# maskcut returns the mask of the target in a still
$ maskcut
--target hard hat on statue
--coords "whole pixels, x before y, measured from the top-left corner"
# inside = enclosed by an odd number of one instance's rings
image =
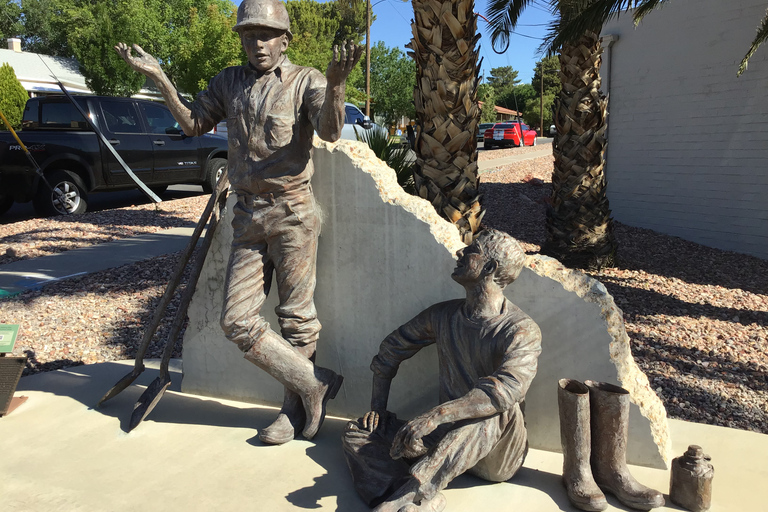
[[[292,34],[290,31],[290,22],[287,9],[284,3],[278,0],[243,0],[238,9],[237,18],[237,24],[233,27],[233,31],[239,31],[242,29],[250,27],[264,27],[273,28],[285,31],[289,38],[292,39]]]

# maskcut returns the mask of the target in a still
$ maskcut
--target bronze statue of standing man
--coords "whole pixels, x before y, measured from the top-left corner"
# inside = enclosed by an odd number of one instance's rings
[[[201,92],[193,103],[183,100],[153,57],[134,44],[135,56],[123,42],[115,48],[132,68],[155,81],[175,119],[188,136],[206,133],[224,119],[228,126],[228,174],[232,189],[237,196],[233,222],[234,236],[228,268],[221,324],[226,336],[245,353],[245,357],[285,385],[284,403],[277,420],[258,434],[263,443],[280,444],[292,440],[300,429],[308,440],[316,434],[325,416],[325,403],[337,394],[343,378],[331,370],[313,365],[320,327],[313,298],[316,281],[316,257],[321,218],[309,183],[314,171],[312,138],[315,131],[326,142],[339,140],[344,121],[345,80],[360,58],[363,49],[352,44],[336,47],[325,77],[317,69],[293,65],[284,54],[292,37],[286,5],[277,0],[244,0],[239,7],[236,27],[249,62],[245,65],[226,68],[211,80],[207,91]],[[274,331],[260,313],[275,274],[279,297],[278,316],[281,334]]]

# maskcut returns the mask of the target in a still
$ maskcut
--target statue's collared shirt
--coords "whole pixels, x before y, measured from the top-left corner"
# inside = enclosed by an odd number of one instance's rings
[[[537,362],[541,349],[541,334],[536,322],[505,298],[501,312],[496,318],[483,322],[477,322],[467,316],[463,310],[464,300],[455,300],[437,304],[424,311],[385,338],[371,364],[372,371],[381,377],[392,379],[396,374],[401,362],[411,357],[422,348],[432,344],[437,344],[439,367],[440,403],[460,398],[476,387],[486,393],[497,410],[501,412],[510,410],[523,399],[537,371]]]
[[[222,120],[227,120],[229,149],[228,154],[228,176],[234,191],[241,194],[277,194],[302,187],[309,183],[314,171],[312,160],[312,142],[314,131],[318,125],[321,108],[325,100],[326,79],[317,69],[293,65],[286,56],[274,70],[261,73],[249,65],[226,68],[210,81],[208,90],[199,93],[191,108],[198,133],[205,133]]]

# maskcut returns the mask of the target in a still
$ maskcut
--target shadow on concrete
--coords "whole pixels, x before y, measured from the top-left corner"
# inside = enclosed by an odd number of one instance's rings
[[[337,501],[337,512],[360,511],[370,510],[356,493],[343,453],[341,439],[343,430],[349,420],[344,420],[327,418],[320,433],[315,440],[315,444],[306,450],[306,454],[316,463],[326,470],[325,474],[315,479],[314,485],[297,490],[287,495],[286,499],[297,508],[306,509],[316,509],[321,508],[321,500],[326,497],[335,497]]]

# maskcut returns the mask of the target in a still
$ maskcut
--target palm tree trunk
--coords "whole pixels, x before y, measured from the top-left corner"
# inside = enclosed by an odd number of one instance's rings
[[[476,141],[480,112],[476,96],[479,81],[477,20],[473,0],[413,0],[415,20],[412,24],[413,38],[408,46],[417,66],[417,84],[414,91],[414,98],[417,121],[415,184],[418,194],[432,203],[440,214],[457,226],[464,242],[469,244],[478,230],[483,213],[479,202]]]
[[[563,46],[560,56],[562,89],[555,101],[555,124],[558,132],[553,145],[555,164],[552,181],[553,190],[546,220],[547,241],[542,251],[557,258],[567,265],[583,268],[592,268],[613,264],[616,246],[606,189],[605,166],[607,99],[599,90],[602,47],[597,34],[588,31],[576,44]]]

